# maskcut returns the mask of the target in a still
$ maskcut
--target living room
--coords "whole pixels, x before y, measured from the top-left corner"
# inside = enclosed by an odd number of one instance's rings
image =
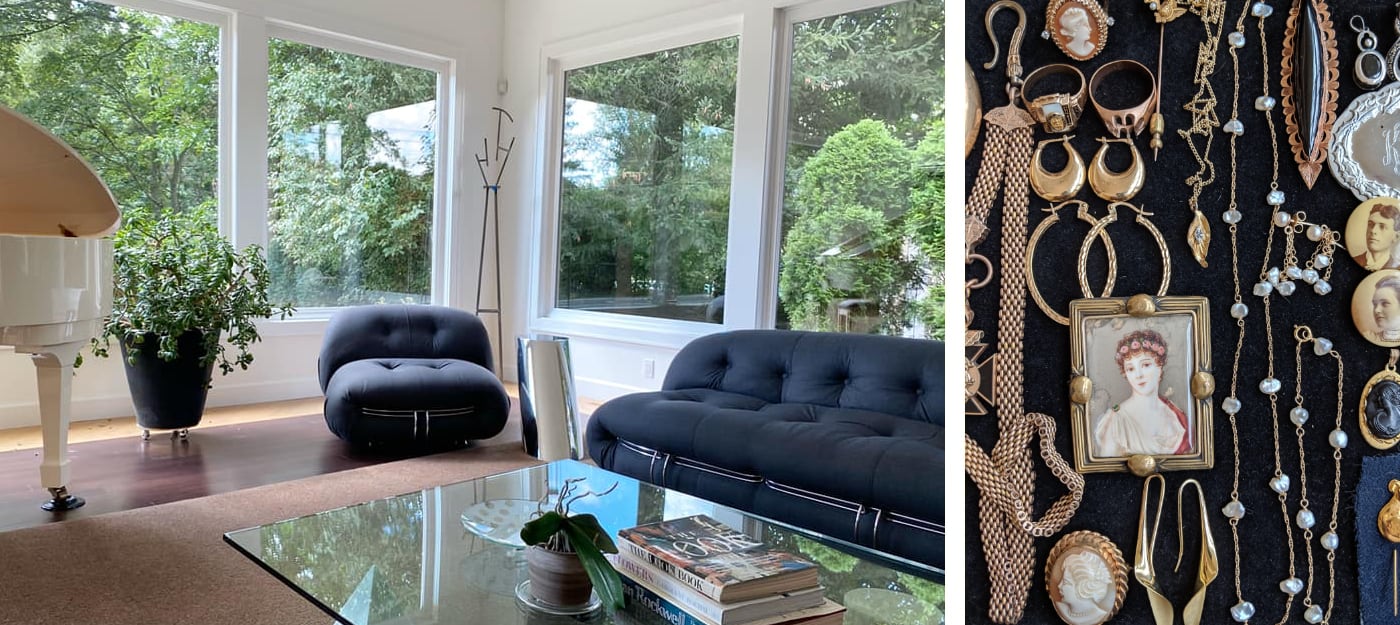
[[[920,154],[938,154],[937,186],[937,258],[920,248],[936,237],[905,234],[913,180],[903,172],[904,198],[890,203],[887,184],[871,184],[869,203],[886,207],[858,217],[898,225],[898,234],[846,236],[803,253],[787,234],[833,228],[834,221],[801,223],[800,173],[828,137],[859,120],[863,99],[788,100],[787,76],[797,65],[839,58],[795,53],[791,34],[810,24],[812,35],[860,37],[859,28],[844,32],[836,16],[879,10],[890,3],[875,0],[594,2],[540,0],[407,3],[225,0],[213,3],[131,0],[113,4],[149,17],[147,32],[178,33],[211,64],[197,65],[188,57],[157,66],[159,72],[195,71],[205,82],[179,97],[202,98],[200,131],[181,136],[187,150],[133,143],[98,158],[81,152],[82,133],[69,140],[102,176],[125,211],[130,198],[164,185],[170,197],[138,201],[147,207],[210,206],[219,231],[239,249],[253,244],[267,250],[274,300],[296,306],[290,318],[259,321],[254,363],[214,377],[206,405],[217,418],[188,433],[196,442],[237,411],[319,416],[323,387],[317,371],[330,319],[345,306],[407,301],[479,312],[500,378],[515,393],[517,336],[568,337],[575,391],[586,407],[660,389],[683,346],[715,333],[754,329],[814,329],[941,338],[941,130],[931,131],[942,112],[942,41],[930,40],[904,52],[925,66],[889,68],[866,81],[888,89],[864,97],[885,103],[871,141],[900,146],[894,162],[913,170]],[[411,197],[418,212],[412,220],[374,222],[411,241],[398,256],[383,252],[373,227],[350,231],[328,211],[342,205],[333,191],[293,162],[311,155],[346,179],[397,169],[389,192]],[[85,32],[74,15],[93,15],[94,2],[4,2],[0,12],[14,11],[0,42],[25,53],[1,58],[0,70],[16,71]],[[299,66],[319,53],[326,67],[363,65],[403,81],[361,120],[383,147],[360,152],[359,172],[326,155],[354,138],[333,106],[380,102]],[[0,102],[29,113],[60,136],[80,124],[58,114],[66,103],[81,110],[85,92],[113,93],[92,70],[104,61],[73,56],[67,73],[50,69],[49,82],[0,88],[0,97],[28,92],[30,100]],[[88,355],[71,383],[71,420],[79,425],[126,419],[137,412],[120,358]],[[648,106],[648,96],[675,106],[684,126],[672,141],[688,155],[674,159],[675,173],[622,160],[616,124]],[[37,430],[41,404],[29,355],[0,352],[0,430]],[[844,267],[879,266],[883,283],[856,274],[857,289],[825,289],[813,304],[806,290],[783,287],[788,254]],[[175,182],[165,173],[143,183],[130,170],[113,183],[107,173],[128,166],[114,155],[146,150],[186,167],[187,178]],[[590,224],[569,214],[605,206],[608,191],[619,196],[673,194],[641,217],[627,222],[625,207]],[[369,499],[444,482],[408,469],[364,492]],[[648,93],[658,76],[683,63],[704,81],[681,93]],[[112,9],[102,43],[138,32],[138,20]],[[840,92],[842,77],[862,69],[841,56],[830,81],[802,93]],[[154,81],[115,84],[159,103],[172,86]],[[519,401],[515,399],[510,422],[493,441],[518,449]],[[4,475],[42,500],[36,461],[33,469]],[[260,523],[354,502],[322,498]],[[150,456],[165,440],[142,443],[127,421],[131,454]],[[890,5],[936,15],[941,33],[942,4],[920,0]],[[901,46],[920,31],[896,20],[886,20]],[[347,183],[345,194],[358,198],[376,189]],[[482,460],[499,471],[514,468],[504,456]],[[15,622],[70,622],[59,613]],[[838,121],[810,122],[839,104]],[[83,442],[73,444],[71,463],[84,462]],[[342,444],[321,425],[325,446]],[[74,481],[75,495],[101,498]],[[783,129],[784,116],[808,120]],[[133,622],[155,622],[138,608]],[[376,271],[394,278],[373,284]]]

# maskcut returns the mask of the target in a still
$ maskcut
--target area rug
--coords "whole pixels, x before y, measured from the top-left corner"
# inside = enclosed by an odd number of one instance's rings
[[[469,449],[377,465],[239,491],[20,530],[0,533],[0,624],[12,625],[147,625],[199,623],[203,625],[325,625],[332,619],[222,541],[225,532],[434,486],[508,471],[538,463],[514,444]]]

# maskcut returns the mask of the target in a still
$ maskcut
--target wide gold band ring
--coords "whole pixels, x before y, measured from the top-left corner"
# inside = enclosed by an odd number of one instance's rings
[[[1135,135],[1143,132],[1147,127],[1158,96],[1154,75],[1146,66],[1134,60],[1122,59],[1105,64],[1096,70],[1089,81],[1089,98],[1110,133],[1117,138],[1125,138],[1129,132]],[[1144,75],[1151,86],[1151,92],[1147,99],[1140,104],[1124,109],[1115,110],[1106,108],[1097,101],[1096,96],[1100,86],[1107,77],[1123,71],[1131,71]]]

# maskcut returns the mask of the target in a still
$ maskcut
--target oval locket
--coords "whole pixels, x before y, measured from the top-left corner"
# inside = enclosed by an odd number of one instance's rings
[[[1395,367],[1395,353],[1393,349],[1391,362],[1383,369],[1370,378],[1362,391],[1359,412],[1359,419],[1363,438],[1375,449],[1388,450],[1400,443],[1400,376]]]

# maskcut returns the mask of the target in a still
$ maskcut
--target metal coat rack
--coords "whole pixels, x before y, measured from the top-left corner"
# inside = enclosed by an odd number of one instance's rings
[[[497,114],[497,122],[494,152],[490,146],[488,137],[483,137],[483,154],[476,154],[476,160],[485,191],[484,198],[482,235],[478,267],[478,275],[476,293],[476,315],[491,314],[495,316],[496,334],[496,376],[503,380],[503,335],[501,315],[501,284],[499,242],[499,193],[501,179],[515,142],[515,136],[510,137],[507,145],[502,145],[502,131],[505,121],[514,122],[513,115],[500,107],[491,107]],[[491,224],[494,241],[495,303],[493,308],[484,308],[482,302],[488,220]],[[490,172],[494,168],[494,179]],[[496,165],[492,167],[493,157]]]

